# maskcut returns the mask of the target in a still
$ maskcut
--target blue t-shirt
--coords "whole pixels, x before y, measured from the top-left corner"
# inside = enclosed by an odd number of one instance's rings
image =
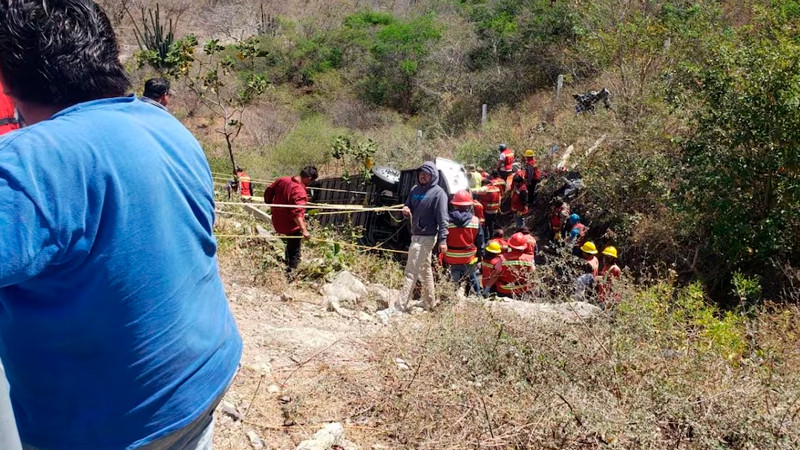
[[[189,424],[211,405],[230,383],[240,360],[242,344],[223,289],[215,257],[213,182],[208,165],[197,139],[171,115],[131,96],[87,102],[64,110],[47,120],[0,138],[0,354],[10,382],[12,402],[23,442],[46,449],[102,449],[135,448]]]

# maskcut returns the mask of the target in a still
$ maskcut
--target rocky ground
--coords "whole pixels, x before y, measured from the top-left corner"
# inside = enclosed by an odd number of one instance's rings
[[[381,312],[391,291],[380,285],[365,285],[347,272],[338,275],[328,284],[300,288],[293,286],[255,287],[223,264],[222,275],[244,344],[241,369],[217,412],[215,448],[226,449],[370,449],[393,448],[381,439],[380,424],[358,422],[359,411],[348,412],[348,402],[353,395],[363,395],[363,386],[369,386],[378,357],[369,350],[370,340],[391,335],[401,321],[417,321],[414,315],[396,316]],[[540,305],[518,302],[493,305],[526,316],[569,321],[591,316],[596,308],[588,304]],[[339,388],[332,392],[332,380],[341,380]],[[398,368],[402,371],[404,362],[398,359]]]

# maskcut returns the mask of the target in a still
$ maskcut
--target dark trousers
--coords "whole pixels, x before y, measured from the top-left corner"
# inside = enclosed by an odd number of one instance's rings
[[[286,272],[289,273],[296,270],[301,260],[301,251],[302,241],[301,237],[303,232],[298,231],[288,235],[294,237],[289,239],[283,239],[285,246],[285,259],[287,266]]]
[[[490,214],[486,213],[485,216],[485,234],[486,238],[485,238],[487,242],[492,239],[494,232],[498,226],[498,214]]]

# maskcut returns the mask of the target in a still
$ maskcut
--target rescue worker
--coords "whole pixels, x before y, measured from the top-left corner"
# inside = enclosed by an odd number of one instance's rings
[[[411,242],[405,272],[405,279],[398,297],[389,306],[405,312],[409,309],[416,283],[420,279],[422,286],[422,303],[424,308],[430,309],[435,306],[434,280],[431,264],[431,257],[434,247],[438,244],[440,254],[447,252],[448,199],[446,193],[439,185],[439,172],[434,162],[426,162],[417,171],[418,184],[412,188],[403,208],[403,216],[411,218]]]
[[[537,160],[536,162],[534,151],[530,149],[525,151],[525,165],[522,170],[523,174],[528,190],[528,204],[533,205],[535,196],[535,192],[539,182],[541,181],[542,175],[540,170],[537,165]]]
[[[599,271],[599,262],[596,256],[598,253],[596,246],[592,241],[588,241],[580,247],[580,251],[582,255],[582,258],[590,264],[592,268],[592,275],[597,278]]]
[[[497,166],[497,170],[504,179],[508,178],[508,177],[513,171],[513,167],[515,156],[513,150],[509,148],[504,144],[499,144],[499,160]]]
[[[610,295],[613,291],[614,280],[621,278],[621,270],[617,263],[618,253],[616,248],[612,246],[607,246],[602,252],[603,268],[597,280],[598,292],[598,301],[602,304],[607,304],[614,303],[619,300],[619,294]]]
[[[480,226],[480,219],[471,212],[473,204],[472,196],[469,191],[460,191],[455,193],[450,203],[456,208],[450,212],[447,237],[447,250],[444,254],[444,262],[449,265],[451,279],[460,286],[464,281],[468,281],[467,288],[467,295],[472,288],[476,295],[480,295],[481,290],[476,268],[479,251],[482,251],[484,243],[484,236]]]
[[[569,216],[568,222],[570,227],[570,233],[567,241],[577,247],[581,246],[585,241],[586,237],[586,233],[588,229],[581,221],[581,217],[577,214],[574,213]]]
[[[485,219],[484,207],[482,203],[477,199],[473,197],[473,214],[479,219],[480,223],[481,229],[484,230],[486,220]],[[487,235],[484,231],[484,237],[487,237]]]
[[[491,293],[495,293],[496,291],[495,287],[489,284],[489,282],[496,266],[504,260],[503,249],[500,243],[496,240],[492,240],[486,248],[481,265],[481,270],[482,286],[484,287],[483,296],[487,299]],[[499,267],[503,267],[501,263]]]
[[[495,286],[497,294],[502,297],[512,298],[519,297],[532,290],[532,278],[535,268],[533,257],[525,252],[528,243],[525,237],[522,233],[515,233],[509,240],[508,244],[510,249],[509,253],[504,255],[504,259],[500,262],[496,263],[491,276],[484,287],[484,295],[491,291],[492,286]]]
[[[141,100],[166,111],[168,106],[171,95],[170,89],[171,85],[169,81],[163,78],[154,78],[146,81],[145,83],[144,90]]]
[[[252,197],[251,180],[250,176],[240,166],[236,166],[235,172],[236,178],[238,181],[238,191],[240,195],[243,202],[250,202]]]
[[[271,208],[274,231],[288,237],[283,239],[285,246],[286,275],[291,279],[301,260],[301,252],[302,240],[311,238],[307,229],[305,219],[305,212],[303,208],[280,207],[276,206]],[[265,191],[264,200],[265,204],[302,206],[308,203],[308,195],[306,187],[312,184],[318,177],[318,170],[312,166],[306,166],[297,177],[282,177],[273,182]]]
[[[508,242],[505,238],[504,229],[496,229],[492,236],[491,242],[497,242],[501,246],[503,253],[508,252]]]
[[[498,218],[500,211],[502,197],[501,190],[488,179],[484,179],[482,182],[482,187],[480,195],[480,202],[483,206],[485,219],[485,236],[492,236],[499,223]]]
[[[507,183],[505,178],[501,176],[500,172],[494,170],[489,177],[490,183],[500,190],[500,196],[503,197],[507,190]]]
[[[553,234],[553,239],[557,241],[561,240],[563,238],[562,234],[570,216],[570,206],[559,197],[556,197],[551,203],[553,207],[550,222],[550,227]]]
[[[530,232],[529,227],[523,226],[518,229],[518,232],[522,233],[526,238],[528,245],[525,251],[525,253],[529,254],[535,257],[537,249],[537,243],[535,238]]]
[[[470,189],[476,189],[480,188],[483,177],[479,171],[477,171],[475,165],[469,163],[466,167],[467,172],[467,176]]]
[[[593,274],[593,267],[587,261],[582,260],[580,265],[581,273],[576,279],[574,283],[573,299],[576,301],[587,301],[594,296],[595,278]]]
[[[528,212],[528,198],[529,192],[524,179],[518,175],[514,175],[511,198],[511,210],[515,218],[515,223],[518,228],[522,227],[524,224],[524,219]]]

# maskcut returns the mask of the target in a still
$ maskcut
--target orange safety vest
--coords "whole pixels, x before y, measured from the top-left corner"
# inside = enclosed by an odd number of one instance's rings
[[[501,203],[501,198],[502,194],[499,188],[493,185],[486,186],[486,191],[482,194],[480,200],[483,205],[485,214],[496,214],[500,211]]]
[[[560,231],[563,225],[562,217],[569,217],[569,207],[565,205],[561,205],[554,207],[553,212],[551,218],[551,229],[554,231]]]
[[[475,216],[478,217],[479,221],[481,225],[485,224],[484,206],[478,200],[474,200],[473,203],[473,211]]]
[[[598,300],[600,303],[604,303],[608,300],[606,297],[606,291],[612,288],[612,280],[620,278],[621,274],[621,269],[615,263],[611,266],[605,266],[600,275],[600,279],[598,282]],[[619,299],[619,295],[618,292],[615,296],[615,300]]]
[[[501,156],[503,163],[503,170],[507,172],[512,170],[515,157],[512,149],[506,148],[501,152]]]
[[[528,203],[521,200],[521,192],[528,192],[527,186],[523,185],[515,189],[512,193],[511,202],[511,211],[518,214],[523,215],[528,213]]]
[[[447,250],[444,256],[444,261],[448,264],[453,265],[472,264],[476,260],[477,249],[475,242],[480,230],[480,223],[477,217],[473,216],[469,224],[464,227],[459,227],[452,223],[448,224],[447,246]]]
[[[529,184],[532,182],[541,180],[541,173],[539,168],[535,165],[530,163],[531,162],[526,162],[524,170],[521,170],[521,175]]]
[[[241,196],[245,198],[249,198],[252,194],[251,187],[251,179],[246,172],[242,171],[237,173],[237,176],[239,180],[239,191]]]
[[[580,246],[585,242],[586,234],[587,227],[581,223],[576,223],[571,230],[571,231],[576,229],[577,228],[579,232],[578,236],[575,242],[572,243],[576,246]]]
[[[535,237],[529,234],[525,236],[528,243],[528,244],[524,252],[525,253],[530,255],[535,256],[535,252],[536,246],[537,245]]]
[[[505,260],[502,254],[495,255],[490,253],[488,253],[481,263],[482,286],[486,287],[489,280],[493,274],[495,265],[499,262]],[[487,258],[491,255],[491,259]]]
[[[505,193],[507,188],[507,184],[506,181],[499,177],[491,180],[491,184],[496,187],[500,190],[500,196],[502,197]]]
[[[512,296],[520,295],[530,291],[532,287],[532,277],[535,267],[533,260],[533,256],[519,251],[514,251],[507,255],[502,265],[502,269],[497,286],[497,293]]]

